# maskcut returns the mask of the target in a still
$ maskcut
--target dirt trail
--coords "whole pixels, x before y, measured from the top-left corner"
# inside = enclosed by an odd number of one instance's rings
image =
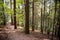
[[[51,40],[51,38],[48,38],[48,35],[43,35],[43,34],[40,34],[40,32],[32,32],[30,34],[25,34],[21,29],[16,29],[15,31],[13,28],[15,28],[13,26],[9,25],[7,26],[8,28],[4,28],[4,29],[2,28],[2,29],[0,29],[1,31],[0,31],[0,40]],[[54,37],[54,40],[58,40]],[[12,28],[12,29],[11,29]],[[13,29],[13,30],[12,30]]]

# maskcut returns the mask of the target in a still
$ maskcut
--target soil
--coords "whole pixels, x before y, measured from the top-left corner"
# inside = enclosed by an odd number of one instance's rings
[[[22,29],[12,29],[15,27],[11,26],[7,26],[6,28],[0,28],[0,40],[52,40],[51,36],[52,37],[50,34],[49,36],[46,34],[42,34],[39,32],[30,32],[30,34],[25,34]],[[54,36],[53,35],[53,40],[57,40],[58,39]],[[10,28],[9,29],[9,27],[10,27]]]

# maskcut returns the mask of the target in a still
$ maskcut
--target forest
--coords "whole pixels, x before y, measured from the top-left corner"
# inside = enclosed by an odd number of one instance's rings
[[[0,40],[60,40],[60,0],[0,0]]]

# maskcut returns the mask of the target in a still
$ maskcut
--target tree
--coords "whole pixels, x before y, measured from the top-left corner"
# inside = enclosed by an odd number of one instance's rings
[[[43,35],[43,31],[42,20],[42,7],[41,10],[41,31]]]
[[[13,26],[13,16],[11,12],[11,23]],[[12,0],[10,0],[10,7],[12,11]]]
[[[59,0],[55,0],[55,4],[56,2],[57,1],[59,2],[58,14],[57,18],[58,18],[57,20],[58,24],[57,22],[58,26],[58,31],[57,35],[59,38],[59,40],[60,40],[60,4],[60,0]]]
[[[32,5],[32,31],[34,31],[34,26],[35,28],[34,23],[34,0],[33,0]]]
[[[14,0],[14,29],[17,29],[16,22],[16,0]]]
[[[6,24],[6,17],[4,7],[4,0],[2,0],[3,6],[2,5],[3,16],[3,20],[5,26]]]
[[[46,30],[45,25],[45,17],[46,11],[45,13],[46,9],[46,0],[44,0],[44,13],[43,17],[44,17],[43,21],[43,25]]]
[[[53,40],[53,36],[55,24],[56,13],[57,9],[57,0],[53,1],[55,2],[55,11],[54,15],[53,24],[52,36],[52,40]]]
[[[29,0],[25,0],[25,33],[28,34],[29,34]]]

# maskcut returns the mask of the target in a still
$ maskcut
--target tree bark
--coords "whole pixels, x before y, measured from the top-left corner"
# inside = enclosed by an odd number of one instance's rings
[[[25,0],[25,33],[28,34],[29,34],[29,0]]]
[[[4,25],[6,25],[6,17],[4,7],[3,5],[2,7],[3,11],[2,9],[3,13],[3,17],[4,19],[3,22],[4,20]],[[4,6],[4,0],[2,0],[3,4]]]
[[[55,20],[56,16],[57,6],[57,0],[55,0],[55,11],[54,15],[53,24],[52,36],[52,40],[53,40],[53,36],[55,25]]]
[[[14,24],[13,21],[13,15],[11,13],[11,24],[13,25]],[[12,0],[10,0],[10,7],[12,10]]]
[[[17,29],[16,22],[16,0],[14,0],[14,29]]]
[[[59,1],[59,5],[58,16],[58,21],[57,19],[58,25],[58,34],[57,35],[59,39],[60,40],[60,0]]]
[[[32,7],[32,30],[33,32],[35,27],[34,24],[34,0],[33,0]]]
[[[43,31],[42,20],[42,7],[41,10],[41,31],[43,35]]]

